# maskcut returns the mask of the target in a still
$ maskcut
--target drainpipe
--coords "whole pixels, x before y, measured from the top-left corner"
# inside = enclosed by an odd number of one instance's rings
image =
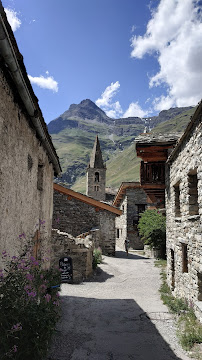
[[[55,154],[43,128],[40,118],[37,115],[38,111],[35,106],[28,88],[25,82],[20,68],[11,42],[5,25],[1,14],[0,17],[0,51],[12,75],[14,81],[16,85],[20,96],[32,121],[38,135],[40,139],[48,153],[51,161],[55,169],[55,173],[60,174],[61,170],[56,154]],[[0,1],[0,12],[2,12],[3,7]]]

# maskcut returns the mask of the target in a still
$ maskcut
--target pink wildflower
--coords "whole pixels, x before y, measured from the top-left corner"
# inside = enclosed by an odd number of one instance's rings
[[[23,233],[19,235],[19,238],[25,238],[25,234]]]
[[[33,291],[29,292],[27,290],[27,295],[30,297],[34,297],[32,298],[36,297],[37,293],[36,295],[36,292]]]
[[[21,323],[16,323],[18,324],[13,325],[12,330],[17,331],[21,331],[22,330],[22,326]]]
[[[18,352],[17,351],[17,346],[15,345],[14,344],[13,349],[14,353]]]
[[[47,286],[44,284],[43,283],[40,287],[41,292],[45,292],[47,290]]]
[[[59,301],[57,300],[58,301],[54,301],[53,304],[57,306],[59,306]]]
[[[50,294],[46,294],[44,297],[47,303],[50,301],[51,297],[51,295]]]
[[[24,289],[26,290],[31,289],[31,285],[25,285]]]
[[[26,279],[30,281],[33,281],[34,278],[33,275],[32,276],[29,272],[27,275],[26,273]]]

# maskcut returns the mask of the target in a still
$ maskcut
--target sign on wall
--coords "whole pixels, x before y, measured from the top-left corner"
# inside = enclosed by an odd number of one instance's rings
[[[72,282],[73,280],[73,271],[72,258],[68,256],[64,257],[59,260],[59,267],[61,270],[61,280],[63,283],[66,282]]]

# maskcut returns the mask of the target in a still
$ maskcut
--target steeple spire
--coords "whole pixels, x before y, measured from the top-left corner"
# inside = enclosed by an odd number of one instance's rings
[[[89,165],[90,168],[94,168],[101,169],[105,168],[102,157],[102,153],[100,147],[99,138],[98,140],[98,135],[97,135],[95,140],[93,149],[90,160]]]
[[[87,170],[86,189],[86,194],[96,199],[101,201],[105,201],[105,194],[106,172],[106,167],[103,162],[101,149],[100,146],[99,140],[97,134],[95,141],[90,160]]]

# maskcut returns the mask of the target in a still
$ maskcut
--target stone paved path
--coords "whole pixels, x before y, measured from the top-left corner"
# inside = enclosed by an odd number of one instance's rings
[[[63,315],[54,338],[48,359],[53,360],[127,360],[131,359],[140,360],[186,360],[190,359],[180,348],[176,339],[174,323],[172,317],[160,300],[158,290],[160,282],[159,277],[159,269],[153,266],[154,260],[129,253],[128,259],[123,251],[118,251],[115,258],[105,257],[98,273],[93,280],[76,285],[68,284],[62,285]]]

